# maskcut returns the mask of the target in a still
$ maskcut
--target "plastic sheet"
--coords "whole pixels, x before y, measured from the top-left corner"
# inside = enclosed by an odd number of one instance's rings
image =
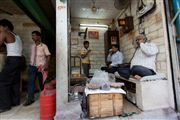
[[[110,89],[109,78],[108,73],[106,72],[97,70],[96,72],[95,70],[95,73],[93,77],[90,82],[90,83],[99,85],[100,87],[101,85],[101,89],[105,90],[109,90]]]
[[[115,82],[115,75],[111,73],[108,74],[109,80],[111,82]]]

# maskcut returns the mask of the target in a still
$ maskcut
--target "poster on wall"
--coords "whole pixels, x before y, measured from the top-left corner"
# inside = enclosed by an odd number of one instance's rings
[[[111,45],[116,44],[117,44],[117,37],[115,36],[111,36]]]
[[[78,45],[79,42],[78,38],[71,38],[71,45]]]
[[[88,31],[88,35],[89,39],[99,39],[99,32],[97,31]]]

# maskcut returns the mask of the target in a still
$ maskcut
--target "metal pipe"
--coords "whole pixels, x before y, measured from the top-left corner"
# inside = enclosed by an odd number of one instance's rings
[[[176,16],[175,15],[176,19],[175,21],[176,29],[177,36],[180,36],[180,14],[179,16],[180,8],[180,0],[173,0],[173,7],[174,13]],[[177,38],[177,42],[180,42],[180,38]],[[177,46],[180,47],[180,45]],[[180,52],[179,55],[180,57]]]
[[[176,37],[176,41],[178,54],[179,66],[180,64],[180,36],[179,38],[180,34],[180,17],[179,13],[180,7],[180,0],[173,0],[173,11],[175,15],[174,19],[172,20],[175,20],[176,30],[176,35],[177,33]]]
[[[180,13],[180,8],[172,20],[171,24],[175,24],[174,23]]]

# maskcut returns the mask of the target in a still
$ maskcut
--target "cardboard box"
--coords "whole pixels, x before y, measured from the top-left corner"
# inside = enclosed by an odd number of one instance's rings
[[[92,94],[88,95],[87,99],[88,107],[88,114],[90,118],[99,118],[103,117],[114,116],[121,115],[123,111],[123,95],[121,94],[108,93],[104,93],[102,94]]]

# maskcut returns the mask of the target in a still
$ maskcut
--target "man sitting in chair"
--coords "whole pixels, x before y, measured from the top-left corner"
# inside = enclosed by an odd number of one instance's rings
[[[112,49],[111,49],[107,58],[107,67],[102,67],[101,70],[104,70],[109,73],[113,73],[117,71],[119,63],[120,64],[122,64],[123,60],[123,55],[119,50],[119,45],[112,45]]]

